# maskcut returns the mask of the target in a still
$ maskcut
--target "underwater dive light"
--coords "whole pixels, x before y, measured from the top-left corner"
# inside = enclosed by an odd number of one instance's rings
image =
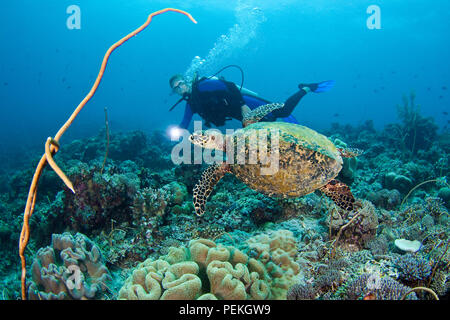
[[[180,137],[181,135],[182,137],[182,129],[177,126],[173,126],[168,128],[168,134],[172,141],[178,141]]]

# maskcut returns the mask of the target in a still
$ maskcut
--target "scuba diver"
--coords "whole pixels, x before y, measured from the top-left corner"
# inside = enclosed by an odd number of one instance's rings
[[[224,125],[227,120],[235,119],[242,122],[243,116],[248,112],[262,105],[272,103],[272,102],[260,97],[255,93],[242,87],[243,83],[243,72],[241,68],[233,64],[222,69],[211,77],[203,77],[200,79],[196,76],[192,82],[187,81],[184,76],[177,74],[170,78],[169,83],[174,93],[178,94],[182,97],[176,104],[171,107],[169,111],[173,110],[181,101],[186,101],[184,116],[179,128],[187,129],[195,113],[199,114],[205,122],[205,126],[210,127],[212,123],[217,127]],[[335,82],[334,80],[317,83],[298,85],[299,90],[287,99],[284,104],[284,107],[273,111],[261,121],[275,121],[279,118],[282,118],[284,122],[299,123],[291,114],[303,96],[310,92],[318,93],[327,91],[332,88]],[[214,76],[229,66],[237,67],[241,70],[242,80],[240,88],[234,83]]]

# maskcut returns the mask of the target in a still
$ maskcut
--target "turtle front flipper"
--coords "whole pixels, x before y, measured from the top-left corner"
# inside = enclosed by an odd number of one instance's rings
[[[337,148],[337,149],[340,153],[341,157],[347,158],[351,158],[359,156],[363,154],[364,152],[363,150],[355,148]]]
[[[224,163],[222,164],[214,164],[208,167],[202,174],[201,178],[196,185],[193,190],[193,202],[196,214],[201,217],[204,213],[207,200],[214,187],[227,172],[229,172],[229,165]]]
[[[271,112],[277,109],[283,108],[284,107],[284,103],[271,103],[273,104],[268,104],[260,106],[253,110],[249,112],[245,113],[245,114],[242,121],[243,123],[243,127],[245,127],[253,123],[255,123],[259,121]]]
[[[333,179],[324,186],[319,189],[321,191],[335,203],[339,207],[345,210],[349,211],[353,210],[354,206],[355,199],[349,187],[345,184],[335,179]]]

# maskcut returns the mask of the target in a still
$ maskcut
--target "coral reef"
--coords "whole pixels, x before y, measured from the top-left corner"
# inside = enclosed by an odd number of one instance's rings
[[[315,288],[309,283],[305,283],[307,284],[295,284],[289,288],[287,295],[287,300],[311,300],[315,299],[316,294],[315,293]]]
[[[376,274],[365,273],[348,283],[345,290],[345,298],[349,300],[355,300],[367,298],[378,300],[400,300],[411,288],[407,287],[396,281],[388,277],[381,277],[380,275]],[[409,300],[417,300],[417,297],[415,293],[411,293],[405,298]]]
[[[438,197],[442,199],[447,205],[450,203],[450,188],[448,187],[443,187],[439,189],[438,193]]]
[[[437,135],[437,127],[432,118],[424,118],[420,113],[420,106],[415,103],[416,96],[414,91],[412,91],[409,96],[403,96],[403,104],[397,106],[398,116],[402,121],[402,125],[398,126],[400,130],[400,137],[404,146],[414,154],[418,149],[428,149],[436,139]]]
[[[343,164],[341,172],[339,174],[338,178],[339,178],[346,183],[352,183],[355,175],[359,160],[358,161],[358,157],[353,157],[351,158],[343,158]],[[346,143],[337,138],[333,141],[337,148],[342,148],[344,149],[348,147]]]
[[[65,218],[65,222],[73,230],[88,233],[101,229],[113,219],[117,221],[122,221],[131,216],[129,203],[131,203],[139,187],[139,179],[135,174],[113,167],[109,167],[106,173],[100,175],[98,167],[88,168],[82,163],[80,167],[74,166],[68,172],[68,176],[74,184],[76,194],[69,191],[66,192],[64,202],[64,211],[62,214]]]
[[[412,283],[418,283],[427,279],[431,274],[432,270],[429,262],[425,259],[419,256],[411,254],[405,254],[397,259],[395,263],[399,271],[399,278],[407,282]]]
[[[422,246],[422,243],[416,240],[412,241],[411,241],[404,239],[396,239],[394,242],[395,246],[401,250],[407,252],[411,252],[415,253],[415,252],[419,251]]]
[[[258,235],[247,240],[249,251],[249,256],[263,263],[271,278],[270,286],[272,291],[272,296],[276,299],[285,299],[287,291],[292,284],[296,283],[296,279],[299,274],[299,265],[294,261],[298,251],[296,241],[291,231],[287,230],[278,230],[273,232]]]
[[[344,229],[339,240],[346,245],[351,247],[354,246],[361,248],[365,246],[367,242],[373,239],[376,234],[376,232],[378,225],[378,219],[376,209],[371,202],[364,200],[358,200],[356,203],[357,210],[351,213],[346,217],[339,213],[339,209],[335,207],[331,209],[329,227],[332,234],[337,234],[341,227],[345,225],[351,221],[353,217],[356,217],[353,223]]]
[[[378,208],[382,208],[388,210],[393,210],[399,206],[401,202],[401,196],[400,192],[396,189],[389,190],[387,189],[383,189],[378,191],[372,191],[367,194],[367,199],[371,202]]]
[[[411,189],[413,183],[411,179],[408,177],[404,175],[398,174],[394,172],[388,172],[385,176],[385,185],[388,190],[395,189],[405,193]]]
[[[30,281],[29,293],[36,298],[96,299],[119,298],[119,288],[126,288],[123,282],[129,277],[130,298],[146,298],[233,299],[355,299],[360,298],[395,299],[409,287],[420,285],[432,289],[441,297],[448,297],[449,279],[449,190],[446,178],[450,175],[448,164],[449,147],[443,135],[434,138],[432,121],[416,115],[419,110],[408,101],[407,122],[392,124],[377,131],[370,120],[358,126],[335,124],[325,132],[336,144],[364,149],[364,155],[356,160],[345,160],[339,179],[346,181],[357,199],[354,212],[343,212],[318,192],[295,199],[272,199],[248,188],[232,176],[225,176],[212,193],[204,215],[200,218],[195,215],[192,203],[192,190],[204,169],[203,165],[174,165],[169,158],[173,142],[168,142],[162,132],[144,132],[111,133],[108,156],[102,171],[105,149],[105,133],[63,144],[55,159],[74,183],[75,195],[63,184],[54,172],[46,170],[42,173],[35,211],[30,220],[31,238],[25,254],[28,261],[36,261],[28,278],[36,277],[37,282]],[[18,216],[22,216],[32,171],[24,168],[27,161],[35,163],[41,153],[40,149],[19,161],[17,166],[0,172],[0,251],[5,258],[0,261],[0,277],[4,288],[2,296],[7,299],[20,298],[19,266],[17,256],[17,245],[21,228]],[[53,248],[44,250],[53,234],[67,232],[81,232],[90,238],[83,253],[90,260],[101,250],[101,262],[114,282],[99,282],[93,287],[90,273],[83,273],[86,288],[70,291],[58,281],[73,276],[60,259],[61,250]],[[384,287],[375,294],[364,288],[364,279],[355,282],[358,277],[380,273]],[[397,238],[422,244],[412,257],[394,245]],[[207,263],[198,257],[194,260],[191,250],[216,257]],[[409,294],[408,299],[430,299],[432,295],[422,292]],[[74,257],[82,256],[76,249],[64,248],[65,252],[73,251]],[[406,127],[406,123],[417,126],[412,131]],[[242,261],[234,260],[235,255],[241,256]]]
[[[112,279],[109,272],[105,265],[99,248],[88,238],[84,235],[78,232],[74,237],[69,233],[62,234],[52,234],[52,245],[39,249],[34,260],[31,268],[32,276],[32,281],[29,287],[28,292],[29,299],[35,300],[92,299],[107,298],[108,284]]]
[[[264,248],[255,248],[255,239],[249,240],[250,246],[249,251],[255,250],[260,254],[254,259],[235,247],[218,245],[213,241],[205,239],[193,240],[189,242],[188,248],[170,247],[167,255],[160,257],[156,260],[148,259],[138,265],[119,292],[119,299],[191,299],[223,299],[228,300],[241,299],[279,299],[286,298],[286,293],[289,286],[298,270],[298,266],[292,260],[291,256],[295,247],[292,242],[293,238],[289,231],[281,230],[274,235],[265,237]]]

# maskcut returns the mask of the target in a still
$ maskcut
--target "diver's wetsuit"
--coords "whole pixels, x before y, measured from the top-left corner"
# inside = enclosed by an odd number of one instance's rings
[[[264,104],[273,103],[267,100],[244,93],[241,93],[234,83],[218,79],[209,79],[203,78],[193,84],[191,93],[187,100],[183,119],[180,125],[181,128],[187,129],[192,119],[194,113],[198,113],[205,121],[205,125],[209,128],[211,123],[217,126],[223,126],[226,120],[236,119],[242,122],[242,112],[241,107],[245,104],[252,110]],[[266,116],[262,121],[274,121],[278,118],[283,118],[284,122],[299,123],[291,114],[293,110],[300,100],[307,92],[301,88],[299,91],[287,99],[283,108],[275,110]]]

